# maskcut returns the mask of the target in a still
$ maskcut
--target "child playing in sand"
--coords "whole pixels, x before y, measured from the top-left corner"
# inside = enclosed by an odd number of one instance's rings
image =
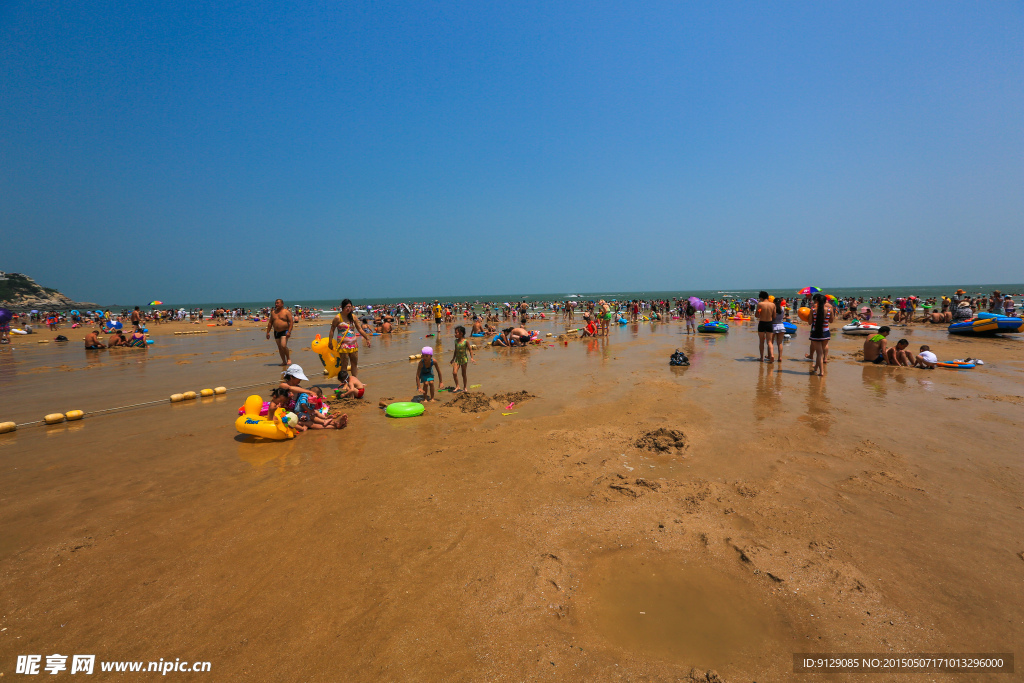
[[[335,418],[326,418],[316,410],[316,401],[310,402],[311,397],[322,398],[322,392],[319,392],[319,396],[312,390],[305,389],[299,386],[300,381],[309,379],[304,375],[301,366],[292,363],[283,374],[283,380],[277,388],[288,393],[290,400],[288,408],[295,412],[301,424],[308,428],[317,429],[331,428],[340,429],[347,425],[347,415],[342,415]]]
[[[340,385],[335,390],[335,398],[362,398],[365,392],[366,385],[356,378],[352,376],[346,371],[343,370],[339,372],[338,378]]]
[[[456,341],[453,356],[451,362],[453,369],[454,392],[464,391],[468,388],[467,377],[467,365],[470,360],[475,363],[475,358],[469,343],[466,337],[466,331],[464,327],[460,325],[455,328],[455,333]],[[462,373],[463,388],[459,390],[458,375],[460,368]]]
[[[425,346],[422,350],[422,357],[416,367],[416,387],[423,395],[427,402],[433,402],[435,395],[435,388],[434,384],[435,378],[434,373],[435,367],[437,371],[437,376],[438,388],[443,388],[443,380],[439,366],[433,356],[433,349]]]

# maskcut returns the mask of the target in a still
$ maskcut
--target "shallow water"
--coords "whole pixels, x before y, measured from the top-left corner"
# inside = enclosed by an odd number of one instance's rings
[[[758,658],[771,649],[781,649],[789,637],[789,628],[768,603],[763,592],[722,568],[703,566],[681,554],[657,554],[616,551],[595,559],[581,590],[582,618],[611,643],[618,647],[664,660],[689,663],[699,668],[756,670]]]

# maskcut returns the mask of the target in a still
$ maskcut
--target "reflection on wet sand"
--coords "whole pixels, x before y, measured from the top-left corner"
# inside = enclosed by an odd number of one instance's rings
[[[808,425],[820,434],[827,435],[834,421],[831,404],[826,393],[827,377],[810,377],[808,383],[805,403],[806,407],[806,414],[797,418],[802,422]]]
[[[781,401],[783,397],[781,372],[775,371],[775,364],[762,363],[759,368],[757,381],[754,394],[753,411],[756,420],[760,421],[769,418],[779,410]]]

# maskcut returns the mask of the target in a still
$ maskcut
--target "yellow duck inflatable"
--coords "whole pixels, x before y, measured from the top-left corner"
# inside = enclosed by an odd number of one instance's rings
[[[336,344],[334,349],[329,348],[329,340],[323,339],[317,334],[311,346],[312,351],[318,354],[325,371],[327,378],[337,377],[340,370],[348,368],[348,358],[341,355]]]
[[[279,440],[291,439],[295,437],[295,432],[287,423],[293,417],[280,408],[278,408],[272,418],[261,416],[260,412],[263,405],[263,399],[258,395],[251,395],[246,400],[244,406],[244,414],[239,416],[236,420],[235,425],[238,432],[268,439]]]

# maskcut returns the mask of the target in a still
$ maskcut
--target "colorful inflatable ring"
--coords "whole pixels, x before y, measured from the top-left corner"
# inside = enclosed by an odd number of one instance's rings
[[[397,402],[388,405],[385,412],[388,417],[397,418],[415,417],[424,413],[425,408],[422,403],[410,402]]]
[[[939,362],[935,364],[939,367],[954,369],[971,369],[975,368],[975,365],[970,363],[946,362]]]

